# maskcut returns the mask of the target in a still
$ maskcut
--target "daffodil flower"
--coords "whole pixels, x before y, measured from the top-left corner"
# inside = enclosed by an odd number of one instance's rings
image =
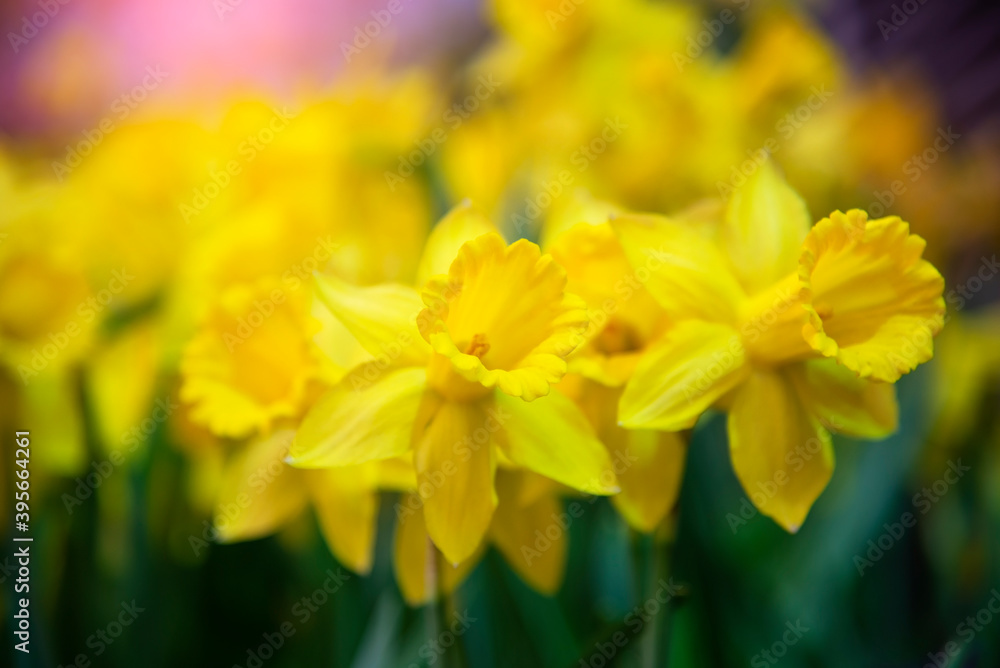
[[[397,283],[356,288],[331,277],[317,277],[320,297],[376,360],[351,372],[313,407],[302,423],[290,452],[290,463],[305,468],[339,467],[406,455],[412,456],[429,536],[450,562],[456,565],[471,556],[481,542],[498,502],[493,482],[496,465],[530,469],[568,486],[595,494],[609,494],[619,490],[606,451],[573,401],[549,388],[566,374],[565,358],[578,345],[587,323],[582,301],[565,292],[565,272],[533,243],[523,240],[507,245],[486,220],[467,206],[459,206],[431,233],[418,269],[426,287],[423,292]]]
[[[183,382],[180,395],[182,401],[193,404],[192,421],[206,426],[217,436],[243,438],[269,431],[278,420],[297,417],[304,410],[310,381],[318,375],[319,359],[309,339],[317,325],[308,314],[306,293],[290,291],[274,279],[262,279],[256,283],[235,285],[223,291],[185,350],[181,363]]]
[[[647,347],[658,340],[669,324],[665,312],[644,287],[649,271],[633,269],[607,218],[616,208],[599,202],[577,198],[577,204],[556,212],[545,221],[552,240],[546,246],[558,263],[566,269],[569,289],[586,301],[591,322],[586,343],[575,351],[568,361],[570,373],[559,385],[559,389],[574,399],[587,416],[612,458],[622,491],[610,499],[629,526],[644,532],[654,531],[675,504],[680,487],[686,452],[686,441],[679,433],[647,430],[627,430],[618,425],[617,406],[624,386]]]
[[[700,415],[712,406],[727,410],[731,458],[736,474],[761,511],[790,531],[796,531],[833,473],[834,459],[829,429],[861,438],[881,438],[895,430],[898,412],[892,382],[933,356],[932,338],[944,324],[943,279],[933,266],[921,258],[925,243],[897,216],[870,220],[863,211],[834,212],[811,228],[805,205],[767,163],[730,199],[723,222],[711,236],[659,216],[621,216],[612,222],[632,265],[650,268],[647,288],[676,323],[640,360],[620,400],[619,418],[624,427],[681,430],[692,427]]]

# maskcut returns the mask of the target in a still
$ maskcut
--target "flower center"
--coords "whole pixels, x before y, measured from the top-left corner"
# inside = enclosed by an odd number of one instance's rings
[[[470,342],[466,347],[464,351],[467,354],[472,355],[481,359],[489,352],[491,346],[485,333],[476,333]]]
[[[594,345],[598,352],[607,355],[621,354],[641,350],[643,343],[641,337],[634,327],[618,320],[612,320],[600,333],[594,341]]]

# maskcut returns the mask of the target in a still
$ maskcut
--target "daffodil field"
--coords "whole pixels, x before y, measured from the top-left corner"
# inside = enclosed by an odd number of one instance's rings
[[[1000,14],[989,3],[598,0],[180,1],[176,4],[13,2],[0,15],[7,43],[0,62],[0,378],[3,666],[423,667],[1000,666],[1000,180]]]

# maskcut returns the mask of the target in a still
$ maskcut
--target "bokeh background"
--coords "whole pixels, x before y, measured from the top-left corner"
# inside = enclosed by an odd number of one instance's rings
[[[1000,571],[1000,287],[995,258],[1000,246],[1000,8],[989,2],[677,2],[400,0],[400,11],[368,41],[357,36],[387,2],[300,0],[180,0],[169,2],[53,0],[3,3],[0,21],[0,325],[5,544],[12,544],[13,431],[32,429],[32,654],[13,652],[13,568],[3,560],[4,666],[69,666],[81,653],[95,666],[771,666],[925,666],[954,642],[954,666],[1000,666]],[[511,237],[543,239],[547,225],[583,196],[665,213],[708,199],[770,138],[774,158],[817,219],[837,207],[900,214],[928,243],[927,255],[945,276],[949,318],[932,361],[899,381],[900,430],[880,443],[836,439],[837,471],[800,532],[792,536],[748,505],[729,463],[723,418],[707,415],[693,432],[678,506],[652,535],[632,531],[606,499],[593,500],[570,528],[564,583],[555,596],[542,595],[523,582],[496,550],[490,550],[453,595],[419,609],[404,604],[392,569],[393,496],[384,492],[371,574],[352,575],[314,612],[295,606],[341,569],[309,512],[267,538],[230,544],[191,542],[212,523],[214,491],[231,448],[192,423],[179,394],[178,359],[199,311],[225,277],[290,267],[329,232],[338,238],[329,269],[359,284],[412,277],[425,233],[452,205],[469,196]],[[98,295],[119,266],[134,275],[40,374],[25,384],[17,368],[90,295]],[[532,216],[529,206],[582,145],[618,116],[629,128],[575,178],[573,192]],[[248,160],[242,142],[272,120],[276,109],[292,119],[275,140]],[[392,193],[385,180],[439,127],[446,134]],[[196,199],[227,159],[241,160],[246,172],[200,207]],[[119,448],[124,460],[76,505],[65,500]],[[447,110],[473,96],[482,76],[500,83],[454,125]],[[111,644],[93,640],[133,602],[142,610]],[[266,658],[248,656],[288,621],[296,631]],[[429,645],[456,616],[473,620],[448,648]],[[660,579],[678,585],[667,604],[648,604]],[[969,469],[955,483],[941,481],[958,461]],[[905,512],[917,514],[916,525],[894,534]],[[175,407],[150,422],[159,401]],[[627,642],[605,656],[618,632]],[[119,446],[139,426],[134,448]],[[725,11],[734,19],[712,28]]]

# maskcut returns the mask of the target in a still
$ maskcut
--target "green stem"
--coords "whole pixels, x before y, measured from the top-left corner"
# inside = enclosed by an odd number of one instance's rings
[[[657,545],[653,534],[637,534],[638,545],[637,578],[640,582],[639,592],[643,597],[640,607],[648,600],[655,596],[657,583],[659,575],[659,563]],[[659,665],[658,660],[659,617],[659,613],[651,619],[642,633],[640,647],[641,667],[646,668],[653,668]]]
[[[427,546],[427,554],[425,574],[425,584],[428,595],[429,601],[425,609],[426,636],[428,641],[435,641],[440,633],[440,615],[439,608],[441,604],[438,580],[438,564],[437,549],[428,537]],[[440,664],[442,668],[446,668],[446,658],[442,656]]]

